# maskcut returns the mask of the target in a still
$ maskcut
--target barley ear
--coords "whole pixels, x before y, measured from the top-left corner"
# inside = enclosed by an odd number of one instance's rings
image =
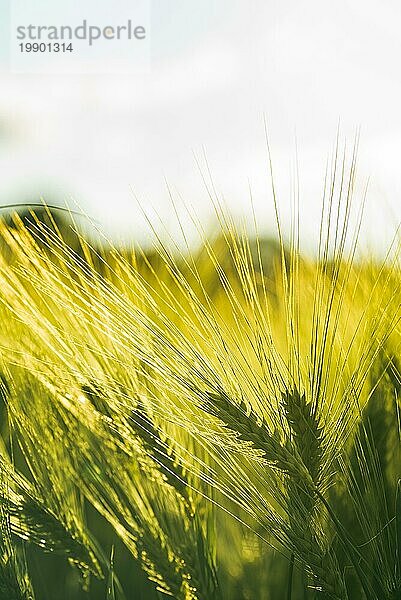
[[[312,487],[300,479],[289,477],[286,481],[288,504],[289,528],[289,536],[293,541],[298,557],[309,572],[312,586],[321,588],[333,598],[346,598],[346,589],[340,569],[335,556],[322,542],[316,529],[315,518],[316,520],[315,507],[318,497],[315,492],[319,488],[321,480],[321,469],[323,453],[324,430],[319,421],[314,405],[306,400],[306,394],[295,389],[286,390],[282,397],[282,405],[290,432],[291,439],[313,483]]]
[[[320,424],[312,403],[306,401],[305,393],[301,393],[295,388],[291,391],[287,391],[283,394],[282,401],[286,417],[291,433],[292,438],[305,467],[306,467],[315,486],[319,488],[321,471],[321,465],[323,453],[324,429]]]
[[[229,398],[224,392],[217,393],[207,393],[207,399],[202,406],[205,411],[214,416],[219,418],[225,428],[233,432],[240,441],[251,442],[253,447],[263,453],[265,459],[275,467],[291,477],[305,479],[310,483],[312,483],[309,473],[305,468],[302,462],[289,441],[282,442],[277,430],[272,432],[263,418],[258,415],[242,401],[237,403]]]

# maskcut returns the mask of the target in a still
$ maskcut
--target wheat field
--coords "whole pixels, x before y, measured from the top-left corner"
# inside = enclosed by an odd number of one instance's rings
[[[318,247],[312,257],[302,251],[296,209],[290,232],[283,231],[279,219],[277,240],[261,237],[257,221],[242,227],[215,201],[217,232],[209,236],[198,222],[199,244],[189,243],[183,226],[183,243],[153,231],[154,248],[114,247],[110,241],[91,243],[72,221],[64,231],[51,209],[2,219],[0,226],[1,250],[0,287],[1,508],[0,599],[154,599],[168,596],[181,600],[269,600],[344,599],[391,600],[401,598],[400,307],[400,244],[397,236],[383,259],[358,251],[359,203],[354,199],[355,159],[347,170],[337,166],[327,179]]]

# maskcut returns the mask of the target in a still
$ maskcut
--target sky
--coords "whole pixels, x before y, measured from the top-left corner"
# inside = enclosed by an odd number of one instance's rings
[[[183,200],[206,221],[213,212],[202,177],[210,168],[217,193],[236,216],[249,212],[251,195],[262,230],[270,231],[275,223],[268,168],[264,120],[267,121],[279,207],[284,226],[288,229],[295,168],[298,164],[302,229],[307,244],[317,240],[325,169],[339,129],[341,142],[351,151],[356,130],[360,130],[357,200],[369,180],[363,237],[369,245],[382,247],[387,244],[401,219],[401,58],[401,4],[392,0],[315,1],[283,0],[149,0],[149,65],[144,71],[130,67],[130,54],[122,56],[128,72],[116,73],[98,73],[61,74],[13,73],[7,60],[11,21],[6,9],[1,13],[0,86],[0,205],[40,198],[80,206],[114,236],[141,237],[143,225],[137,203],[158,214],[167,228],[174,227],[169,193]],[[118,2],[97,2],[102,17],[117,23],[125,13]],[[3,0],[11,13],[14,3],[28,0]],[[75,2],[77,15],[83,3]]]

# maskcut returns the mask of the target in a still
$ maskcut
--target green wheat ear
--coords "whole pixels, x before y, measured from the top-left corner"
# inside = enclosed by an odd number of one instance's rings
[[[147,455],[151,457],[168,484],[177,492],[184,502],[187,509],[192,512],[190,490],[185,473],[181,466],[179,461],[172,449],[167,446],[163,441],[161,432],[150,417],[144,404],[141,400],[137,400],[137,404],[135,410],[131,411],[126,421],[127,425],[134,434],[141,442]],[[109,418],[113,419],[113,410],[107,400],[107,396],[104,394],[99,386],[93,383],[82,385],[81,389],[97,411]]]
[[[263,452],[265,459],[284,473],[288,499],[287,507],[289,520],[288,536],[297,552],[298,557],[311,575],[313,587],[321,587],[331,598],[342,599],[347,597],[343,578],[335,557],[320,541],[318,532],[314,532],[313,515],[316,498],[315,491],[319,486],[323,448],[324,432],[311,403],[307,403],[305,394],[301,394],[296,390],[284,392],[282,399],[282,404],[291,434],[284,444],[276,433],[271,433],[266,422],[242,402],[236,405],[224,392],[207,394],[207,402],[202,406],[208,413],[218,417],[225,427],[234,433],[242,441],[252,443],[253,447]]]
[[[232,431],[241,441],[251,442],[254,448],[262,452],[266,460],[274,466],[291,477],[304,480],[311,484],[311,478],[290,441],[282,442],[278,431],[271,432],[265,420],[258,415],[243,402],[235,403],[222,391],[218,393],[206,393],[207,401],[203,403],[203,409],[210,414],[220,419],[226,429]]]
[[[293,541],[298,554],[311,576],[311,587],[321,587],[333,598],[342,598],[346,597],[345,585],[335,557],[320,541],[315,522],[315,508],[317,497],[312,488],[300,479],[288,478],[286,483],[288,502],[289,534]],[[316,408],[312,402],[307,402],[306,393],[300,393],[295,387],[291,390],[286,390],[282,396],[282,406],[290,431],[291,439],[297,450],[299,455],[313,482],[315,491],[319,489],[323,454],[324,429],[321,425],[316,413]]]
[[[304,464],[309,473],[312,480],[317,487],[320,485],[321,465],[323,454],[324,428],[320,425],[313,402],[307,402],[305,393],[301,393],[295,388],[291,391],[287,391],[283,394],[282,401],[287,421],[291,431],[293,441]]]
[[[214,562],[208,543],[199,521],[199,516],[192,505],[185,476],[174,454],[163,440],[164,435],[151,418],[143,402],[137,399],[135,410],[120,414],[119,418],[141,444],[147,456],[152,459],[164,477],[164,481],[175,490],[179,497],[179,503],[185,510],[176,514],[173,521],[173,512],[169,512],[168,507],[156,501],[153,505],[156,521],[152,524],[139,514],[136,517],[139,525],[140,533],[135,541],[135,554],[149,580],[156,585],[157,590],[178,600],[213,600],[218,598],[219,591]],[[111,405],[106,402],[105,394],[99,386],[87,385],[80,387],[97,410],[112,419],[116,416]],[[164,483],[158,494],[159,502],[164,496]],[[167,524],[170,528],[169,535],[165,535],[163,528]],[[157,535],[155,532],[155,522],[161,526]]]
[[[160,430],[149,416],[143,403],[139,401],[135,410],[132,414],[129,423],[130,427],[141,440],[145,450],[154,460],[169,485],[174,488],[184,501],[187,507],[191,510],[191,504],[190,489],[188,486],[186,475],[179,462],[173,450],[169,449],[167,454],[167,446],[162,439]]]

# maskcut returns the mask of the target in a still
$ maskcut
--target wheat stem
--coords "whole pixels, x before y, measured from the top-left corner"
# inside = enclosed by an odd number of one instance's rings
[[[287,593],[287,597],[286,595],[287,600],[291,600],[292,598],[293,579],[294,569],[294,562],[295,560],[294,553],[292,553],[290,558],[288,570],[288,574]]]

